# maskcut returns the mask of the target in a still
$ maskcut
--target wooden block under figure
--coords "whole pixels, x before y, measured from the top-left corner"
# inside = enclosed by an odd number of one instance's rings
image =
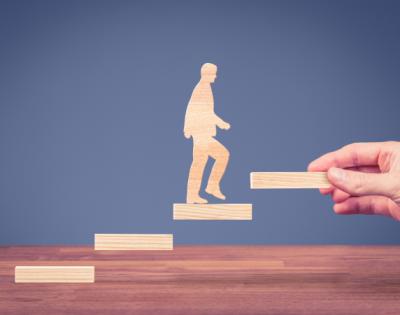
[[[252,204],[194,204],[175,203],[173,206],[173,216],[174,220],[252,220]]]

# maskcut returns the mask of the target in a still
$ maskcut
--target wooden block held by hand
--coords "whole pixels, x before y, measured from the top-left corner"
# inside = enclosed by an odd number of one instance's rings
[[[252,204],[181,204],[177,203],[173,205],[173,216],[174,220],[252,220]]]
[[[95,280],[95,266],[15,266],[15,282],[18,283],[93,283]]]
[[[95,234],[95,250],[173,250],[173,234]]]
[[[328,180],[325,172],[251,172],[250,175],[250,183],[251,189],[291,189],[314,188],[329,188],[330,184]]]

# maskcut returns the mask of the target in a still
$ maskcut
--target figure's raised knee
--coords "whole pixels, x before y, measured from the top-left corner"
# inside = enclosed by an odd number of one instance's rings
[[[230,156],[230,152],[227,148],[226,150],[226,156],[229,160]]]
[[[221,159],[225,160],[229,160],[230,156],[230,153],[228,149],[224,148],[224,150],[222,150],[221,155]]]

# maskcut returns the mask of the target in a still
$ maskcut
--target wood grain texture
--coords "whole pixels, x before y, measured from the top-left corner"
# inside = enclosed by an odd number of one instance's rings
[[[173,250],[173,234],[95,234],[95,250]]]
[[[324,188],[329,188],[330,184],[328,180],[325,172],[251,172],[250,175],[250,185],[251,189],[291,189]]]
[[[200,80],[194,88],[186,109],[184,125],[184,136],[189,139],[192,138],[193,144],[193,157],[189,173],[187,184],[187,203],[207,203],[207,200],[201,197],[199,193],[203,179],[204,172],[207,162],[210,157],[215,160],[207,183],[206,192],[215,197],[223,200],[227,199],[220,189],[220,182],[224,174],[229,161],[230,154],[227,148],[216,139],[217,133],[217,128],[226,130],[230,128],[230,124],[226,122],[215,113],[214,108],[214,100],[212,86],[217,76],[217,68],[216,64],[206,63],[202,65],[200,72]]]
[[[176,246],[173,251],[94,251],[92,246],[80,247],[30,247],[0,247],[0,315],[55,315],[155,314],[194,315],[200,314],[221,315],[287,315],[345,315],[398,315],[400,307],[400,246],[196,246]],[[16,265],[93,265],[96,269],[96,282],[92,284],[14,284],[14,269]]]
[[[15,266],[15,282],[18,283],[93,283],[95,280],[95,270],[94,266]]]
[[[177,203],[173,205],[173,216],[174,220],[252,220],[252,204],[181,204]]]

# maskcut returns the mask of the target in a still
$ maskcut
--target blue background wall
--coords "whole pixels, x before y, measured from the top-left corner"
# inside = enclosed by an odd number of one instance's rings
[[[282,171],[305,170],[309,161],[326,152],[355,141],[377,141],[400,139],[400,5],[397,1],[107,1],[0,1],[0,244],[92,243],[93,233],[174,233],[178,243],[400,243],[400,224],[388,218],[361,216],[336,216],[331,210],[331,201],[314,190],[250,191],[249,186],[249,171]],[[203,62],[215,62],[219,67],[219,76],[214,88],[217,113],[232,124],[230,132],[219,132],[219,138],[231,150],[231,162],[222,185],[229,202],[250,202],[254,204],[254,220],[250,222],[172,222],[172,202],[184,202],[188,167],[191,160],[191,142],[185,139],[182,132],[185,108]]]

